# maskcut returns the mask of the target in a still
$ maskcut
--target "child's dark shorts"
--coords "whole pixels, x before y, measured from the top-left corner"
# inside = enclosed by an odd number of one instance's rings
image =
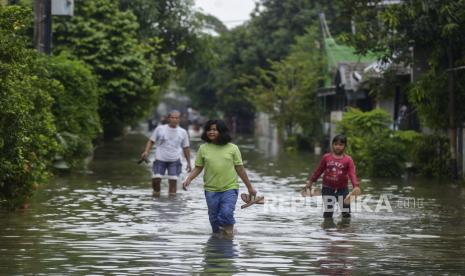
[[[343,201],[345,197],[350,193],[347,187],[343,188],[336,189],[326,186],[322,186],[322,193],[324,210],[323,217],[325,218],[329,218],[333,217],[333,213],[337,204],[340,209],[343,217],[350,217],[350,204],[344,204]]]

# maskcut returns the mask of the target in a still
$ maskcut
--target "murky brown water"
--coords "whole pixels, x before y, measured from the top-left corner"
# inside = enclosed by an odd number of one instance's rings
[[[354,213],[350,222],[343,222],[337,215],[332,223],[323,223],[317,198],[301,200],[298,190],[307,174],[319,159],[309,154],[284,154],[272,157],[256,149],[254,139],[241,139],[240,145],[249,175],[259,192],[267,196],[267,204],[241,210],[238,203],[236,211],[237,233],[233,241],[211,237],[205,202],[199,176],[188,192],[180,191],[175,198],[168,198],[166,183],[161,198],[152,198],[148,167],[135,163],[145,143],[145,137],[134,134],[98,149],[90,169],[93,173],[78,173],[58,178],[39,192],[30,209],[12,213],[0,212],[0,275],[131,275],[223,273],[227,275],[345,275],[387,274],[400,275],[465,274],[465,191],[463,187],[440,181],[398,179],[362,182],[365,198],[359,212]],[[387,210],[386,199],[393,211]],[[380,212],[373,212],[377,205]]]

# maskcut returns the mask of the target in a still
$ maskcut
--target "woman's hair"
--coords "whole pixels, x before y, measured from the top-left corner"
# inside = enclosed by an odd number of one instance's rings
[[[205,123],[205,124],[203,132],[201,139],[209,143],[213,142],[208,138],[207,133],[207,132],[210,128],[212,125],[216,125],[216,127],[219,133],[218,139],[216,143],[220,145],[225,145],[231,141],[232,139],[229,133],[229,130],[224,121],[220,120],[210,120]]]
[[[341,134],[337,135],[333,138],[332,143],[333,144],[337,143],[341,143],[345,145],[347,145],[347,139],[345,135]]]

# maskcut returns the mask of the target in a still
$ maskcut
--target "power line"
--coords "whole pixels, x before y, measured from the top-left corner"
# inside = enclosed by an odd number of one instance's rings
[[[239,22],[244,22],[249,20],[251,19],[238,19],[234,20],[220,20],[224,23],[228,23]]]

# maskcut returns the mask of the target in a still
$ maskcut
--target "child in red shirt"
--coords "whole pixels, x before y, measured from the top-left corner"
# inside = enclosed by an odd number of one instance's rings
[[[356,171],[354,163],[351,157],[344,153],[345,147],[348,139],[343,135],[336,135],[332,141],[332,152],[324,155],[318,167],[315,171],[308,179],[304,188],[305,189],[311,189],[312,186],[323,173],[323,178],[322,193],[324,208],[324,218],[332,218],[334,209],[334,204],[337,200],[342,208],[342,217],[350,217],[350,203],[346,205],[343,201],[349,193],[348,186],[348,179],[350,178],[353,188],[353,192],[360,193],[359,183],[356,176]]]

